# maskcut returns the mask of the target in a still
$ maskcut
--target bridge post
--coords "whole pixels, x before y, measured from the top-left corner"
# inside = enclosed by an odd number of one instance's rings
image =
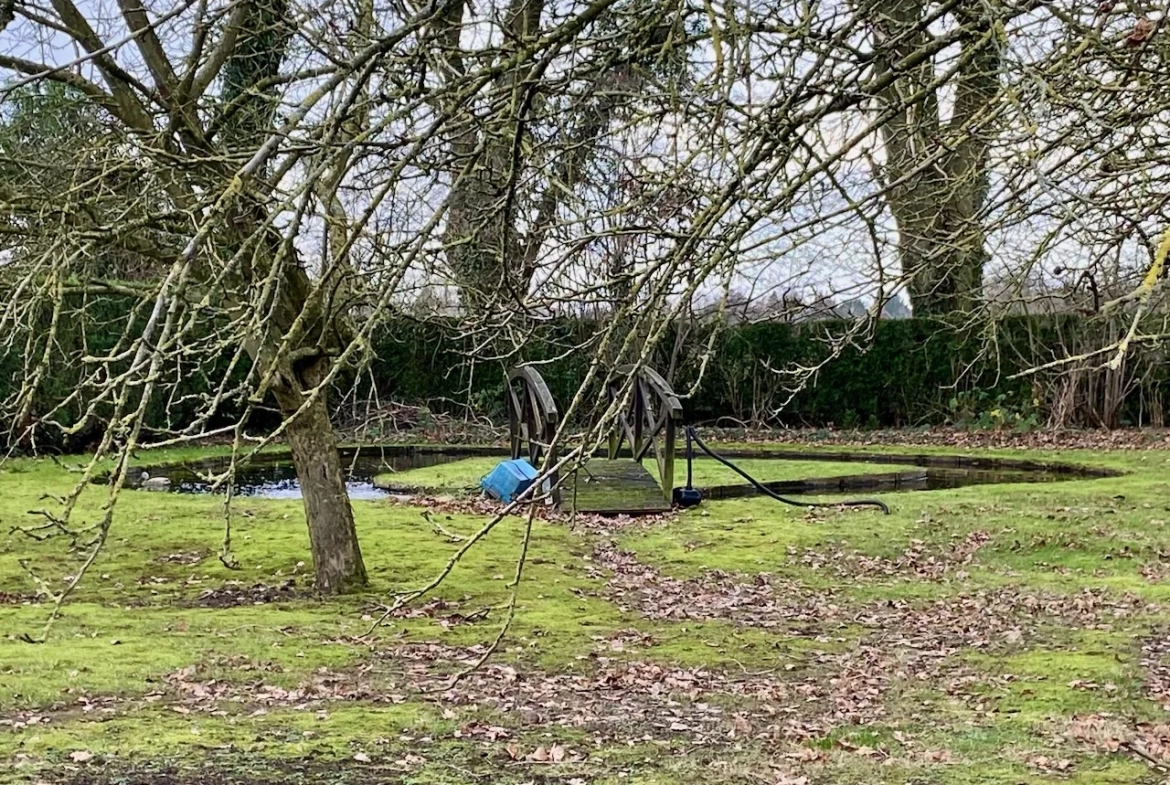
[[[537,370],[530,366],[519,366],[508,371],[508,406],[511,452],[513,460],[525,456],[539,471],[543,460],[547,455],[548,462],[556,464],[557,450],[552,446],[560,421],[559,411],[547,385]],[[559,505],[561,501],[561,490],[558,486],[558,473],[554,472],[548,479],[551,487],[553,504]]]

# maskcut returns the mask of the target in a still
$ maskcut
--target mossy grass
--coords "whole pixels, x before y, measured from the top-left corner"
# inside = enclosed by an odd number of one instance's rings
[[[429,581],[458,548],[426,518],[438,515],[444,530],[466,537],[485,519],[384,501],[355,502],[355,515],[372,584],[366,592],[328,600],[311,594],[307,536],[299,501],[240,498],[232,506],[233,549],[240,567],[230,570],[219,561],[225,512],[218,497],[126,490],[119,500],[109,542],[42,645],[25,643],[18,636],[39,631],[49,608],[32,600],[38,577],[57,589],[81,564],[61,537],[39,542],[10,529],[44,520],[28,511],[52,507],[78,476],[52,460],[15,459],[0,466],[0,606],[0,721],[0,757],[21,763],[0,780],[36,778],[53,769],[108,782],[149,766],[216,767],[243,782],[271,782],[289,764],[309,773],[320,761],[332,768],[314,780],[358,781],[363,770],[422,783],[531,780],[531,763],[512,763],[509,743],[523,755],[555,743],[589,753],[547,770],[591,782],[740,782],[744,771],[778,771],[830,783],[1136,782],[1150,774],[1146,762],[1073,742],[1062,730],[1073,718],[1101,714],[1134,722],[1159,720],[1161,710],[1146,692],[1147,658],[1140,645],[1166,629],[1170,506],[1166,501],[1168,452],[998,451],[978,454],[1085,464],[1123,472],[1117,477],[1043,484],[986,485],[943,491],[885,494],[893,512],[794,509],[759,497],[707,503],[672,522],[604,531],[537,522],[513,626],[495,659],[525,675],[567,676],[642,661],[788,685],[771,708],[799,716],[810,711],[797,686],[842,678],[835,663],[876,644],[866,624],[806,620],[769,626],[716,617],[647,619],[631,597],[610,597],[610,575],[595,562],[597,545],[608,539],[662,575],[688,580],[714,570],[750,585],[763,572],[845,609],[887,605],[927,608],[934,602],[1004,591],[1074,601],[1088,589],[1110,600],[1133,596],[1129,612],[1088,629],[1041,619],[1009,650],[959,646],[946,663],[968,679],[961,698],[945,682],[897,681],[881,696],[883,720],[856,727],[808,725],[807,737],[775,742],[748,736],[702,748],[679,733],[645,729],[657,742],[616,741],[590,727],[574,729],[437,700],[412,691],[392,665],[395,647],[415,643],[479,647],[491,642],[504,616],[524,528],[522,519],[507,519],[470,553],[433,595],[447,603],[364,636],[391,594]],[[324,675],[368,679],[379,695],[402,694],[397,702],[364,698],[308,706],[248,703],[261,686],[293,690]],[[190,670],[240,697],[212,712],[190,711],[174,690],[175,675]],[[727,716],[760,709],[761,700],[721,693],[699,697]],[[84,494],[74,524],[97,521],[107,488],[95,485]],[[891,467],[809,461],[812,477]],[[187,449],[148,454],[139,461],[189,460],[205,453]],[[431,472],[445,482],[480,471],[450,463]],[[509,734],[488,741],[467,729],[495,724]],[[892,448],[900,454],[957,452],[938,448]],[[612,643],[626,633],[644,636],[635,646]],[[95,758],[82,765],[70,756],[79,750]],[[931,558],[941,566],[924,573],[917,569]],[[1046,770],[1037,759],[1070,762]],[[253,601],[256,585],[274,593]],[[393,768],[412,754],[421,761]]]

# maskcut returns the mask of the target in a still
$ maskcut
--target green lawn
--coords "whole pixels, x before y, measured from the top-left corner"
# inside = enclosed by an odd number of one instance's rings
[[[1119,478],[884,495],[893,512],[792,509],[758,497],[706,504],[668,521],[537,521],[512,629],[495,658],[451,687],[447,678],[472,663],[500,629],[523,532],[523,520],[507,520],[467,557],[434,595],[366,637],[381,602],[434,576],[457,546],[431,524],[466,535],[485,521],[464,503],[426,509],[386,501],[354,504],[372,587],[367,595],[323,602],[310,594],[307,537],[299,501],[237,499],[231,534],[240,569],[231,571],[218,561],[225,511],[217,499],[127,490],[119,502],[108,545],[42,645],[19,639],[39,633],[50,608],[35,600],[39,582],[59,589],[83,559],[61,537],[39,542],[9,529],[41,521],[28,511],[52,508],[74,478],[52,461],[12,461],[0,467],[0,756],[0,781],[152,782],[669,783],[1134,783],[1161,779],[1149,758],[1170,766],[1165,704],[1170,701],[1170,617],[1164,604],[1170,593],[1170,453],[1160,451],[1012,453],[1003,456],[1083,463],[1127,472]],[[766,480],[894,470],[882,465],[743,461]],[[481,470],[470,461],[419,471],[454,486]],[[97,521],[106,489],[95,486],[84,495],[77,521]],[[698,484],[724,482],[705,462]]]

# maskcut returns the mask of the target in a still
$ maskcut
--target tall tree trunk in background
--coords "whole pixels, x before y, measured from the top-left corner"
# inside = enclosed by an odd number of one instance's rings
[[[495,99],[508,103],[509,110],[482,124],[470,107],[454,107],[459,114],[449,142],[452,182],[443,237],[447,259],[457,282],[464,307],[472,313],[482,313],[498,302],[526,294],[529,277],[522,268],[520,239],[514,227],[515,206],[510,203],[508,189],[515,188],[516,180],[511,177],[513,143],[523,121],[522,67],[501,76],[494,86]],[[450,78],[460,76],[465,69],[459,45],[467,2],[450,3],[433,27],[432,34]],[[517,46],[538,33],[543,0],[511,0],[503,23],[510,41]]]
[[[540,97],[527,97],[524,79],[530,65],[520,66],[500,75],[493,85],[494,100],[510,107],[484,124],[469,107],[454,107],[458,119],[448,137],[452,185],[447,204],[443,241],[447,260],[458,286],[465,309],[479,315],[506,302],[523,300],[532,281],[540,252],[566,197],[586,179],[588,165],[620,105],[639,88],[634,67],[628,63],[615,63],[570,105],[563,137],[547,144],[543,186],[537,194],[522,191],[534,172],[532,161],[514,153],[517,136],[532,141],[525,125],[533,120]],[[465,72],[459,43],[466,3],[458,2],[448,5],[430,32],[449,77]],[[511,0],[503,23],[508,41],[519,45],[539,35],[545,0]]]
[[[897,225],[900,261],[906,276],[914,316],[935,316],[971,309],[981,297],[983,270],[987,260],[982,213],[988,188],[987,163],[995,119],[993,104],[999,92],[999,46],[995,20],[977,16],[978,6],[966,11],[961,3],[955,15],[965,31],[961,47],[962,63],[955,88],[953,116],[944,124],[940,122],[935,66],[930,60],[904,70],[879,96],[880,107],[892,116],[881,128],[886,157],[878,178],[886,190],[886,200]],[[898,61],[927,46],[926,16],[931,4],[918,0],[888,0],[866,3],[866,12],[876,31],[878,69],[888,71]]]
[[[340,593],[366,586],[367,581],[337,443],[330,417],[327,391],[322,390],[306,405],[307,395],[327,378],[333,357],[342,344],[337,315],[328,313],[319,295],[329,282],[313,284],[300,261],[286,256],[295,252],[265,225],[268,213],[259,203],[243,204],[231,222],[236,234],[226,242],[241,242],[261,232],[270,235],[257,242],[251,266],[261,278],[278,265],[283,278],[271,316],[250,352],[262,370],[276,369],[271,388],[285,422],[287,436],[303,498],[314,567],[316,590],[325,593]],[[250,156],[273,130],[276,99],[271,91],[253,89],[278,75],[292,31],[287,21],[288,0],[242,0],[249,4],[241,27],[241,38],[224,67],[223,101],[227,114],[221,141],[231,151]],[[291,348],[280,358],[278,350],[287,336],[296,336]]]
[[[500,140],[485,142],[479,161],[474,160],[479,143],[478,134],[470,129],[461,131],[452,146],[458,178],[450,194],[443,238],[448,262],[455,276],[464,307],[473,313],[482,313],[514,292],[521,298],[528,288],[528,278],[519,265],[519,241],[506,214],[507,158],[501,155]]]

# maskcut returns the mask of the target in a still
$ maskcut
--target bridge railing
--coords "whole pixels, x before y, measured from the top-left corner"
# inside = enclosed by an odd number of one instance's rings
[[[609,459],[617,458],[623,444],[628,443],[634,460],[640,463],[649,455],[653,455],[657,465],[659,481],[667,501],[671,501],[674,484],[674,469],[677,433],[682,424],[683,412],[681,402],[667,381],[653,369],[631,365],[616,368],[618,376],[609,382],[607,393],[610,401],[618,399],[624,386],[622,376],[635,375],[630,403],[621,413],[609,438]]]
[[[552,444],[560,422],[560,415],[556,403],[540,373],[532,366],[519,366],[508,371],[508,407],[511,455],[514,460],[525,456],[533,466],[539,470],[546,455],[555,463],[557,456]],[[553,492],[553,503],[560,504],[560,490],[557,486],[558,478],[555,473],[548,479]]]

